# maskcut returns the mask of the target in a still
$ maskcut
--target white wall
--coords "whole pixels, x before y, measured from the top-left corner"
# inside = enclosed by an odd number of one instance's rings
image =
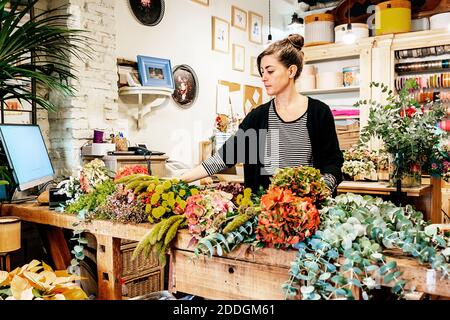
[[[136,61],[137,54],[171,59],[171,65],[187,64],[195,70],[199,81],[199,95],[194,105],[188,109],[180,109],[171,98],[166,105],[154,109],[145,118],[145,127],[137,130],[135,121],[126,114],[129,107],[119,98],[119,109],[122,119],[122,129],[127,133],[132,143],[145,143],[150,149],[164,151],[172,159],[192,165],[198,162],[198,146],[200,141],[208,139],[212,135],[216,105],[216,84],[219,79],[245,84],[263,87],[260,79],[249,74],[250,56],[257,56],[264,47],[249,42],[247,32],[231,26],[231,6],[234,5],[244,10],[256,12],[264,17],[263,41],[267,40],[268,26],[268,0],[211,0],[208,7],[189,0],[165,0],[165,14],[161,22],[156,26],[150,27],[141,24],[134,18],[126,0],[118,0],[116,6],[117,56]],[[211,46],[211,16],[216,16],[230,22],[230,50],[228,54],[212,51]],[[272,1],[272,32],[274,40],[283,38],[283,17],[277,14],[277,10],[285,10],[288,5],[285,1]],[[232,43],[245,46],[246,70],[242,72],[232,70]],[[263,101],[267,101],[265,91]]]

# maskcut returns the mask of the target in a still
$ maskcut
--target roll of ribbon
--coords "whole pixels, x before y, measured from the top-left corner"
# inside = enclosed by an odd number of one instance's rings
[[[95,130],[94,129],[94,133],[93,142],[96,143],[103,143],[103,136],[104,132],[103,131]]]

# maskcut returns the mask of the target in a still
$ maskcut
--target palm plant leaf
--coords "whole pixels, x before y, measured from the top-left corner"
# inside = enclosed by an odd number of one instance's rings
[[[0,0],[0,101],[14,98],[30,102],[34,101],[39,106],[48,110],[55,110],[56,106],[38,94],[31,95],[31,79],[35,80],[37,85],[58,91],[65,95],[74,95],[75,89],[70,85],[70,81],[76,79],[71,62],[75,58],[80,59],[89,58],[89,38],[84,35],[84,31],[76,29],[68,29],[66,23],[70,15],[62,12],[63,7],[47,10],[29,19],[19,26],[25,15],[30,13],[37,0],[32,1],[22,9],[18,10],[18,4],[14,4],[9,11],[5,10],[6,0]],[[34,61],[30,62],[32,54]]]

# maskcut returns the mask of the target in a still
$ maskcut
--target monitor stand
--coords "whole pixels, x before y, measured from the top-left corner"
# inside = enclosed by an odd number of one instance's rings
[[[10,202],[13,203],[19,203],[28,202],[36,200],[38,196],[36,194],[35,196],[36,190],[33,188],[22,191],[20,191],[16,188],[13,194]]]

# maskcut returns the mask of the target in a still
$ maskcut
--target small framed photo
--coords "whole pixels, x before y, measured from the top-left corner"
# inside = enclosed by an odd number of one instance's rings
[[[137,59],[140,81],[143,86],[147,86],[162,87],[167,88],[174,89],[174,81],[173,81],[171,64],[170,60],[166,59],[138,55]]]
[[[229,51],[229,22],[220,18],[213,16],[212,19],[212,49],[219,52],[228,53]]]
[[[251,56],[250,59],[250,74],[254,76],[260,77],[260,76],[257,64],[257,58],[253,56]]]
[[[186,109],[193,105],[198,95],[199,85],[197,77],[194,71],[190,66],[183,64],[174,67],[173,74],[175,85],[175,89],[172,96],[175,101],[181,108]]]
[[[232,69],[235,70],[240,71],[244,71],[245,69],[245,47],[241,46],[242,45],[233,44],[232,49]]]
[[[209,6],[209,0],[191,0],[191,1],[201,4],[205,6]]]
[[[237,28],[245,31],[247,28],[247,12],[235,6],[232,6],[232,10],[231,15],[232,19],[231,21],[231,25]]]
[[[263,17],[260,15],[256,13],[249,11],[249,30],[248,28],[249,36],[249,41],[258,44],[262,44],[263,42],[262,30],[263,22]]]

